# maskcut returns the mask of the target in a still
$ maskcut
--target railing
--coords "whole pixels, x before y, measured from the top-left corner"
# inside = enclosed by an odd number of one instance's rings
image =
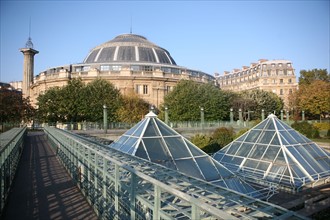
[[[101,219],[226,219],[277,218],[304,219],[293,212],[280,207],[206,182],[183,174],[148,161],[121,152],[83,139],[69,132],[45,126],[45,131],[53,148],[73,179]]]
[[[4,133],[0,134],[0,215],[1,215],[11,188],[12,183],[17,169],[20,157],[22,153],[23,145],[23,138],[26,131],[26,127],[21,128],[14,128]]]

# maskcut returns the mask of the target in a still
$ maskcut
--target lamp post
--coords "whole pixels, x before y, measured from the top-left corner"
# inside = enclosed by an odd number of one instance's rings
[[[168,108],[169,107],[165,106],[165,122],[168,126]]]
[[[306,112],[302,111],[302,121],[305,121],[305,113]]]
[[[263,108],[262,111],[262,115],[261,113],[262,122],[265,118],[265,112]]]
[[[203,131],[204,128],[204,108],[202,107],[200,108],[201,120],[201,127]]]
[[[108,123],[107,120],[107,107],[104,103],[103,108],[103,117],[104,131],[106,135],[107,132]]]
[[[230,122],[232,125],[233,121],[233,108],[230,108]]]
[[[281,119],[283,122],[283,110],[279,111],[281,112]]]
[[[289,110],[287,110],[286,113],[286,119],[288,123],[289,121]]]
[[[240,124],[243,124],[243,120],[242,109],[239,109],[239,120]]]

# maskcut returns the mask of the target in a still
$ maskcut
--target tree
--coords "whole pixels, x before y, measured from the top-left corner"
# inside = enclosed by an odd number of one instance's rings
[[[105,80],[101,79],[96,79],[91,82],[87,84],[86,88],[84,89],[83,96],[85,99],[83,105],[83,112],[87,120],[95,122],[102,121],[103,119],[103,106],[105,105],[108,110],[108,121],[117,121],[116,113],[119,108],[122,104],[122,97],[119,90],[115,88],[113,84]]]
[[[140,121],[148,112],[150,104],[136,94],[132,92],[131,94],[123,96],[123,102],[122,106],[120,106],[117,112],[118,117],[118,121],[129,123],[136,123]]]
[[[31,121],[33,119],[35,112],[35,110],[30,103],[30,101],[28,98],[24,98],[22,97],[22,93],[14,90],[10,90],[6,88],[1,88],[0,91],[0,102],[1,106],[0,111],[0,117],[1,123],[18,123]]]
[[[58,87],[55,87],[48,89],[44,94],[40,95],[37,99],[37,103],[38,107],[37,114],[39,121],[44,122],[50,122],[55,123],[59,121],[61,122],[65,121],[65,111],[62,106],[64,105],[63,100],[62,89]]]
[[[89,101],[85,99],[89,97],[84,97],[84,93],[85,85],[80,78],[77,79],[71,79],[66,86],[61,89],[62,98],[61,106],[63,115],[65,118],[67,122],[76,122],[81,121],[85,119],[83,111],[83,105],[84,101]]]
[[[299,87],[298,95],[298,105],[301,110],[304,110],[316,115],[319,115],[325,117],[330,111],[330,82],[319,80],[315,80],[309,84],[304,84]]]
[[[260,117],[263,108],[266,114],[271,113],[275,111],[278,112],[282,109],[283,109],[283,100],[274,93],[272,92],[260,90],[247,90],[249,91],[244,91],[240,93],[232,100],[232,104],[234,108],[237,107],[241,108],[243,113],[244,112],[253,110],[253,115],[258,118]]]
[[[196,121],[200,120],[201,114],[201,107],[203,107],[205,114],[205,121],[218,120],[222,120],[229,117],[229,112],[228,95],[224,92],[215,86],[211,84],[200,84],[196,82],[188,80],[182,80],[177,84],[171,92],[164,97],[164,102],[162,106],[162,110],[166,106],[168,107],[170,119],[173,121]]]
[[[301,70],[300,73],[299,82],[299,86],[302,85],[308,85],[315,81],[315,80],[319,80],[327,82],[330,82],[330,76],[327,71],[326,69],[313,69],[308,71],[304,70]]]

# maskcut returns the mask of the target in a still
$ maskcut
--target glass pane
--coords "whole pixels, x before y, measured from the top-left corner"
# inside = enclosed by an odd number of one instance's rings
[[[152,161],[158,163],[157,161],[160,160],[169,160],[171,159],[166,149],[166,147],[161,138],[143,138],[143,141],[148,153],[151,160]]]
[[[288,144],[292,145],[293,144],[298,144],[297,141],[294,140],[289,133],[285,131],[281,131],[280,133],[282,137],[286,140]]]
[[[187,145],[189,149],[193,155],[193,156],[197,156],[206,155],[206,153],[201,150],[197,147],[191,144],[190,142],[186,141],[185,142]]]
[[[276,133],[271,143],[271,145],[280,145],[280,142],[277,134]]]
[[[275,134],[275,132],[273,131],[263,131],[258,140],[258,143],[269,144]]]
[[[258,161],[250,160],[248,158],[244,164],[245,167],[248,167],[253,169],[256,168],[257,164],[258,166]]]
[[[250,158],[256,159],[260,159],[265,152],[267,147],[267,145],[256,144],[254,148],[250,154],[249,155]]]
[[[149,160],[149,158],[144,148],[143,143],[144,142],[140,142],[139,146],[136,151],[135,154],[135,156],[145,159]]]
[[[145,133],[144,132],[144,137],[151,137],[160,136],[160,135],[157,129],[153,118],[150,118],[150,120],[147,126]]]
[[[138,127],[136,126],[133,127],[136,128],[136,129],[133,134],[133,135],[138,137],[141,136],[142,133],[144,128],[145,128],[146,124],[148,120],[143,120],[142,122],[141,120]]]
[[[252,129],[258,129],[262,130],[265,126],[267,124],[267,120],[266,120],[262,122]]]
[[[223,178],[229,177],[234,175],[232,174],[234,173],[232,173],[226,168],[219,163],[214,163],[218,171]]]
[[[120,149],[120,150],[124,152],[128,152],[131,148],[134,148],[134,145],[138,139],[139,138],[134,138],[132,137],[130,138],[125,142]]]
[[[284,130],[283,126],[280,124],[282,124],[279,120],[275,120],[276,126],[278,131],[279,130]]]
[[[241,143],[237,142],[233,142],[229,148],[226,153],[229,154],[233,154],[234,155],[239,147]]]
[[[129,137],[122,135],[124,136],[122,136],[112,144],[109,146],[112,147],[118,149],[123,145],[128,138]]]
[[[262,160],[273,161],[277,155],[279,151],[280,148],[278,146],[274,146],[270,145],[267,150],[264,156],[263,156]]]
[[[217,170],[208,156],[204,156],[206,157],[196,158],[196,161],[204,176],[207,181],[210,181],[215,180],[220,178],[219,174]]]
[[[236,155],[244,157],[246,157],[251,150],[253,146],[253,144],[247,143],[243,143],[239,149]]]
[[[237,139],[235,140],[238,141],[244,141],[246,137],[247,135],[248,137],[248,132],[244,134]]]
[[[221,161],[224,154],[223,153],[218,151],[217,153],[213,155],[213,158],[218,161]]]
[[[278,154],[276,159],[274,163],[278,165],[283,164],[287,165],[286,164],[286,160],[285,162],[284,156],[282,150],[280,150],[279,154]]]
[[[275,127],[272,119],[270,119],[269,118],[268,123],[265,128],[267,130],[275,130]]]
[[[204,179],[201,174],[200,171],[197,166],[195,162],[191,159],[185,159],[183,160],[179,160],[175,161],[176,164],[179,171],[191,176],[198,177],[196,178]]]
[[[258,167],[257,165],[257,169],[264,171],[266,171],[268,168],[270,164],[271,163],[263,162],[259,162]]]
[[[245,138],[245,142],[255,142],[260,134],[260,131],[255,130],[251,130],[248,135],[246,139]]]
[[[188,157],[192,157],[192,156],[189,152],[181,137],[164,137],[165,143],[167,144],[168,148],[169,149],[171,154],[174,159]]]
[[[306,143],[306,140],[302,138],[300,134],[293,130],[290,130],[289,132],[294,139],[299,143]]]
[[[161,133],[161,135],[166,136],[172,136],[179,135],[176,132],[160,121],[158,120],[156,120],[156,122]]]
[[[134,126],[132,128],[125,132],[126,135],[132,135],[136,129],[138,129],[141,124],[142,124],[143,120],[139,122]]]

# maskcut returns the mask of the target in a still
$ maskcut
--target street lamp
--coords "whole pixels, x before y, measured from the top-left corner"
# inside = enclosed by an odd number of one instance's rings
[[[233,121],[233,108],[230,108],[230,122],[232,125]]]
[[[201,125],[203,131],[204,128],[204,108],[202,107],[200,107],[201,119]]]
[[[165,106],[165,122],[168,126],[168,108],[169,107]]]
[[[107,132],[108,123],[107,120],[107,107],[104,103],[103,108],[103,117],[104,131],[106,135]]]

